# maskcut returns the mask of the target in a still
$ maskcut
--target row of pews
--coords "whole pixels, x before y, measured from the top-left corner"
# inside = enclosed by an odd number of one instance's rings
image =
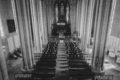
[[[43,51],[43,55],[39,59],[34,67],[34,70],[30,73],[16,74],[15,76],[15,80],[54,80],[52,79],[55,75],[55,70],[56,62],[57,48],[58,42],[48,42],[47,46],[46,47]]]
[[[43,52],[43,54],[41,58],[39,59],[34,68],[34,71],[32,73],[32,80],[38,80],[36,79],[40,80],[38,79],[43,80],[51,80],[51,77],[52,79],[55,75],[55,70],[56,62],[57,48],[58,43],[56,42],[49,42],[47,46]]]
[[[78,47],[76,43],[72,42],[66,42],[67,54],[69,55],[68,59],[69,57],[69,75],[72,80],[84,80],[88,79],[93,80],[94,78],[94,72],[92,72],[91,68],[87,62],[86,61],[84,57],[84,55],[80,49]]]
[[[15,80],[96,80],[94,76],[95,76],[95,74],[92,70],[90,66],[86,61],[85,56],[84,58],[84,53],[80,50],[75,42],[73,42],[67,41],[61,44],[59,42],[55,41],[56,42],[48,42],[47,46],[46,47],[43,51],[43,54],[34,67],[34,70],[30,73],[24,73],[20,75],[16,75]]]

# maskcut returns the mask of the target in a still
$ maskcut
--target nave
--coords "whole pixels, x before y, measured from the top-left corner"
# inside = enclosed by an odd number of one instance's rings
[[[54,42],[48,42],[48,43],[46,47],[43,51],[43,55],[42,53],[41,59],[40,57],[37,63],[36,61],[36,65],[34,66],[34,70],[32,72],[28,73],[16,74],[15,76],[16,80],[89,80],[87,79],[91,80],[94,80],[94,76],[95,74],[92,70],[92,69],[86,61],[84,57],[84,52],[83,54],[81,50],[80,50],[75,42],[61,40]]]
[[[0,80],[63,80],[119,80],[120,78],[120,28],[118,23],[120,23],[120,0],[0,0],[0,58]],[[48,40],[52,37],[57,38],[56,41],[52,40]],[[105,76],[110,75],[114,78],[109,79]],[[66,36],[71,38],[66,40]],[[65,40],[61,40],[63,37]],[[104,77],[106,79],[100,79]],[[14,78],[16,79],[11,79]]]

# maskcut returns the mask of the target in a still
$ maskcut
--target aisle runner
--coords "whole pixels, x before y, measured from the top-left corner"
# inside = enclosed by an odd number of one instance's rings
[[[65,79],[66,80],[68,77],[68,72],[69,74],[68,69],[69,68],[67,56],[69,55],[66,54],[66,50],[64,42],[63,43],[59,43],[58,45],[58,49],[56,63],[56,80],[64,80]]]

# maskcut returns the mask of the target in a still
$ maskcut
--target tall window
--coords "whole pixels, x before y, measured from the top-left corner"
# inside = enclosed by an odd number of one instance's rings
[[[0,17],[0,34],[3,38],[4,36],[3,25],[2,26],[1,14]]]

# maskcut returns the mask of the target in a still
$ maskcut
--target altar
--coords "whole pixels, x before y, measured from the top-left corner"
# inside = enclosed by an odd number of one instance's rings
[[[54,11],[55,13],[54,18],[54,22],[52,26],[52,35],[55,36],[59,36],[59,33],[63,33],[65,37],[66,36],[70,36],[71,34],[70,24],[69,19],[70,15],[69,14],[70,9],[69,2],[66,0],[59,0],[58,2],[57,0],[54,6]]]

